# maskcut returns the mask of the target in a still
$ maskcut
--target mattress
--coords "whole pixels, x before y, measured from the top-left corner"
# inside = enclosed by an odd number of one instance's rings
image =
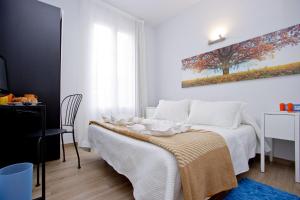
[[[182,199],[181,182],[176,160],[172,154],[164,149],[149,143],[133,139],[116,133],[98,126],[90,125],[89,128],[89,141],[92,149],[94,150],[119,173],[124,175],[129,179],[133,186],[135,199],[140,200],[177,200]],[[250,125],[243,125],[236,129],[230,129],[208,126],[193,126],[192,129],[203,129],[213,131],[220,134],[224,138],[229,149],[234,169],[236,175],[245,172],[249,170],[248,161],[251,158],[255,156],[255,151],[257,144],[256,130]]]

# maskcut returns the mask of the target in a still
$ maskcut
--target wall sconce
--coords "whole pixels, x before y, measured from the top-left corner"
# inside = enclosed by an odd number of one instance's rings
[[[223,37],[220,33],[219,36],[218,34],[219,38],[214,40],[208,40],[208,45],[212,45],[216,43],[222,42],[222,41],[226,40],[226,37]]]

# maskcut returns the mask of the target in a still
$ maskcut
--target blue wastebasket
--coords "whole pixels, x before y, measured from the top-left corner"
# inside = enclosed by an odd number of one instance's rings
[[[18,163],[20,164],[16,164],[5,167],[1,169],[0,170],[0,200],[32,200],[32,180],[33,168],[33,164],[29,163]]]

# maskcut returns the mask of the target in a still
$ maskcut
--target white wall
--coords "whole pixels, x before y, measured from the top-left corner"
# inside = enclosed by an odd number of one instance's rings
[[[241,100],[249,103],[249,111],[259,120],[261,112],[266,111],[277,111],[279,102],[294,102],[300,103],[300,76],[298,75],[274,78],[230,83],[190,88],[181,88],[181,60],[208,51],[242,41],[300,23],[300,0],[294,0],[231,0],[224,1],[216,0],[203,0],[196,5],[157,27],[155,33],[155,47],[154,51],[156,60],[152,62],[149,83],[154,89],[149,98],[150,105],[156,105],[159,99],[182,99],[186,98],[212,100]],[[207,45],[209,34],[217,26],[224,26],[228,28],[227,41],[211,46]],[[293,160],[294,155],[294,151],[292,143],[284,142],[275,142],[275,156]]]

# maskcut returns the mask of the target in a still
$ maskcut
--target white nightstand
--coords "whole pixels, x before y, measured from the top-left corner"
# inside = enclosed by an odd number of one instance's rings
[[[156,107],[146,107],[145,118],[148,119],[153,117],[156,109]]]
[[[262,114],[262,124],[261,147],[261,172],[265,172],[265,155],[264,146],[265,138],[278,139],[293,141],[295,141],[295,181],[300,183],[300,171],[299,162],[300,158],[299,153],[299,133],[300,113],[278,112],[267,112]],[[272,145],[271,143],[271,147],[270,160],[272,161],[273,154]]]

